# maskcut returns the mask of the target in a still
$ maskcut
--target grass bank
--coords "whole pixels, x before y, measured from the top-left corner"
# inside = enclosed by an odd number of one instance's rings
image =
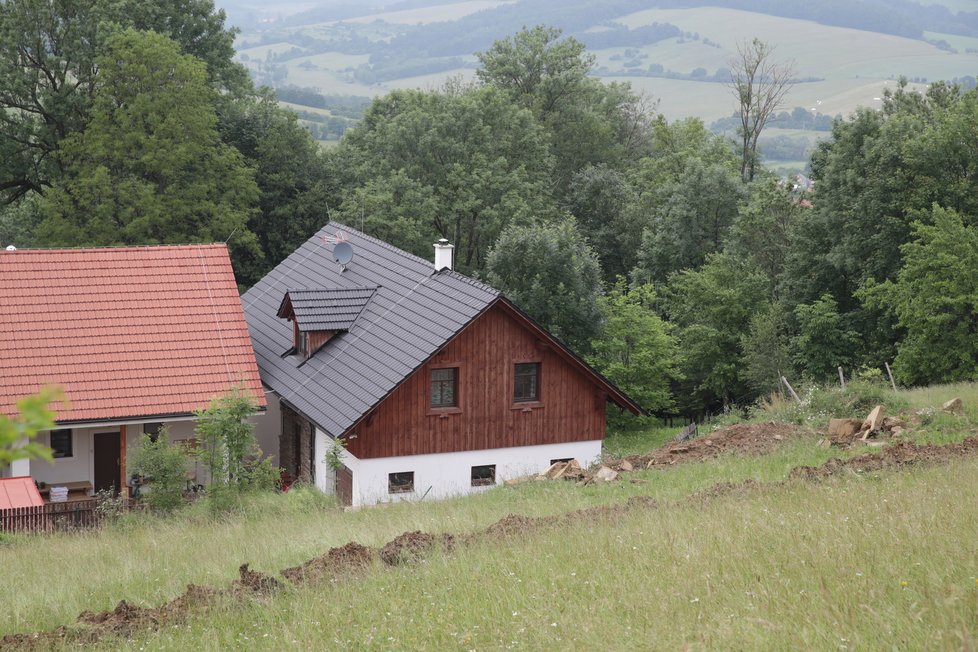
[[[311,491],[258,497],[239,513],[216,520],[197,507],[166,520],[140,514],[93,533],[0,539],[0,564],[7,571],[0,587],[0,633],[46,630],[71,622],[81,610],[111,610],[121,598],[138,605],[157,605],[181,593],[188,583],[227,587],[242,562],[272,574],[351,541],[378,547],[404,531],[463,534],[479,531],[508,514],[547,516],[597,505],[620,504],[633,496],[653,496],[661,508],[634,511],[613,519],[528,531],[517,538],[483,541],[414,566],[372,570],[353,583],[289,589],[261,604],[235,604],[160,632],[138,632],[138,643],[150,649],[223,648],[247,644],[274,650],[294,645],[324,649],[540,649],[563,643],[615,649],[696,647],[703,648],[956,648],[975,643],[978,598],[976,571],[978,539],[978,460],[962,461],[946,467],[860,476],[849,474],[816,484],[794,482],[702,502],[689,502],[689,495],[722,482],[786,480],[791,469],[861,452],[821,448],[816,433],[790,440],[761,458],[728,456],[697,463],[633,473],[617,483],[579,487],[567,482],[534,482],[453,500],[394,505],[354,512],[340,512],[331,501]],[[914,436],[924,441],[958,441],[975,430],[978,386],[955,386],[900,393],[908,410],[934,406],[958,395],[965,400],[965,416],[932,413]],[[671,437],[676,429],[649,428],[611,437],[608,448],[623,453],[645,451]],[[106,640],[105,647],[128,647],[124,640]]]

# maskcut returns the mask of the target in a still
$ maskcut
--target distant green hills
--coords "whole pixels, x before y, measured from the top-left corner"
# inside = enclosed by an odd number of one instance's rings
[[[884,91],[903,75],[919,86],[942,79],[973,87],[978,70],[978,2],[947,0],[926,6],[907,0],[822,0],[816,3],[785,3],[778,0],[711,0],[708,7],[702,0],[470,0],[466,1],[411,0],[397,3],[370,2],[279,5],[272,11],[233,0],[224,6],[242,30],[237,42],[238,58],[260,83],[275,87],[320,141],[336,140],[354,122],[369,98],[405,87],[437,88],[450,78],[472,79],[476,65],[475,53],[529,24],[555,25],[586,44],[596,58],[595,74],[607,80],[627,82],[658,102],[658,109],[670,119],[695,115],[722,131],[736,104],[727,86],[729,61],[742,41],[756,37],[775,45],[777,58],[794,61],[797,84],[788,97],[785,119],[769,137],[768,159],[798,165],[832,116],[848,114],[858,106],[878,107]],[[811,120],[801,119],[798,108],[810,113]]]

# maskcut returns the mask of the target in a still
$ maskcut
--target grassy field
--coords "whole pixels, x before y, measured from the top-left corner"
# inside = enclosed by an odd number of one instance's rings
[[[476,12],[494,8],[501,5],[510,4],[517,0],[470,0],[456,3],[374,14],[350,19],[343,22],[358,23],[371,23],[378,20],[390,23],[401,24],[422,24],[445,21],[453,21]]]
[[[215,520],[197,507],[169,520],[140,516],[94,532],[45,538],[9,537],[0,541],[3,568],[16,568],[0,586],[0,633],[49,629],[71,622],[81,610],[110,610],[121,598],[137,605],[157,605],[181,593],[188,582],[227,587],[242,562],[272,574],[351,541],[378,547],[406,530],[461,535],[479,531],[508,514],[546,516],[598,505],[621,504],[632,496],[652,496],[660,505],[531,529],[512,537],[481,538],[449,554],[437,554],[420,564],[389,568],[378,563],[359,577],[316,586],[294,587],[256,603],[234,601],[159,631],[137,631],[135,640],[106,639],[105,648],[208,649],[248,646],[263,649],[552,649],[556,644],[607,649],[841,649],[959,649],[978,644],[978,459],[970,458],[937,468],[838,476],[816,484],[786,479],[791,469],[861,452],[821,448],[815,431],[760,457],[730,456],[658,470],[636,472],[617,483],[579,487],[567,482],[533,482],[461,499],[342,512],[314,491],[265,496],[236,516]],[[902,392],[896,401],[915,409],[934,407],[957,395],[966,400],[966,416],[930,414],[914,437],[942,443],[962,440],[978,423],[978,385],[960,385]],[[645,451],[671,438],[679,428],[647,427],[609,437],[607,451],[616,455]],[[690,495],[722,482],[764,482],[759,488],[692,501]],[[819,416],[810,425],[825,426]]]
[[[798,83],[784,101],[787,110],[800,106],[829,115],[847,115],[860,106],[879,108],[885,89],[894,87],[897,77],[936,79],[974,75],[978,67],[978,55],[964,52],[978,40],[930,32],[927,38],[947,40],[960,54],[947,53],[923,41],[741,11],[704,7],[692,9],[651,9],[614,19],[632,28],[656,22],[674,24],[686,32],[698,34],[699,40],[670,39],[647,46],[627,48],[640,56],[643,67],[655,63],[675,72],[688,73],[701,66],[710,73],[729,66],[738,43],[756,36],[775,46],[777,58],[793,61],[798,77],[814,77],[820,81]],[[282,42],[239,50],[250,59],[246,63],[257,71],[267,55],[289,51],[297,34],[313,38],[328,38],[336,29],[378,42],[415,24],[452,20],[505,3],[497,0],[475,0],[358,17],[354,19],[284,28],[271,24],[264,33],[266,41],[281,38]],[[278,64],[284,69],[275,82],[312,88],[324,94],[378,96],[400,88],[437,89],[453,76],[471,79],[475,71],[463,68],[369,84],[355,81],[349,69],[368,63],[368,54],[351,55],[329,52],[298,57]],[[649,77],[613,76],[625,61],[625,47],[594,50],[598,66],[605,66],[611,74],[603,80],[626,82],[659,102],[658,108],[670,121],[695,115],[708,123],[731,114],[736,107],[733,95],[724,84]],[[244,34],[238,39],[241,46],[257,40],[258,34]],[[799,166],[778,163],[785,170]],[[720,47],[704,44],[706,39]]]

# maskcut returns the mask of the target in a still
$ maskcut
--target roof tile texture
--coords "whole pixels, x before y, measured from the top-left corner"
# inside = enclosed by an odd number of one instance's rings
[[[14,414],[16,400],[50,383],[63,387],[69,406],[58,410],[57,419],[62,422],[117,419],[190,413],[237,384],[266,405],[250,338],[225,244],[86,249],[0,251],[0,414]]]

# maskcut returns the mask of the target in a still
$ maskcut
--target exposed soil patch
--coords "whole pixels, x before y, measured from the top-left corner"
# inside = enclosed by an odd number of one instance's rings
[[[610,465],[617,470],[622,470],[622,463],[626,462],[636,469],[651,468],[707,460],[724,454],[761,455],[770,453],[786,441],[811,432],[798,425],[769,422],[735,424],[687,441],[670,443],[645,455],[630,456]]]
[[[480,534],[473,535],[473,539],[482,536],[490,538],[506,538],[523,534],[542,525],[541,521],[549,521],[545,524],[551,524],[557,521],[552,517],[532,517],[515,514],[511,514],[504,517],[487,528]]]
[[[350,542],[343,546],[330,549],[326,554],[312,559],[300,565],[282,570],[281,574],[295,584],[320,581],[362,571],[369,567],[377,557],[377,551],[373,548],[367,547],[355,542]]]
[[[393,566],[410,563],[415,563],[425,558],[437,547],[447,551],[454,547],[454,537],[448,534],[436,535],[415,531],[403,533],[388,543],[381,549],[379,554],[382,561],[389,566]]]
[[[911,441],[898,441],[875,452],[861,454],[849,459],[832,459],[817,467],[804,466],[793,469],[788,477],[809,480],[815,480],[848,471],[857,473],[861,473],[908,466],[944,463],[960,457],[978,454],[978,437],[970,436],[960,443],[943,445],[929,444],[917,444]]]
[[[721,482],[702,490],[696,492],[690,495],[688,499],[692,503],[702,502],[721,497],[733,494],[741,494],[756,490],[761,488],[762,484],[754,479],[749,479],[744,481],[735,483],[729,482]]]
[[[232,588],[242,590],[263,596],[269,595],[282,588],[282,583],[271,575],[250,569],[249,564],[245,563],[239,567],[239,572],[240,578],[233,583]]]

